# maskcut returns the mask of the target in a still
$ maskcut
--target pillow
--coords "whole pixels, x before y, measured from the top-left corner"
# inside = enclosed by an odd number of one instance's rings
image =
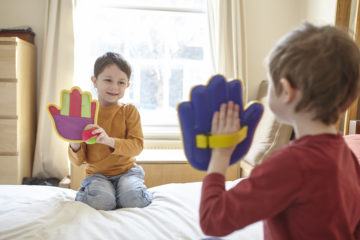
[[[348,135],[344,136],[345,141],[349,147],[353,152],[357,158],[360,165],[360,135],[358,134],[351,134],[353,135]]]
[[[264,79],[260,84],[258,92],[257,100],[261,101],[264,106],[264,112],[255,132],[252,144],[244,160],[254,166],[260,164],[264,158],[268,156],[271,152],[288,143],[291,137],[292,133],[292,127],[288,125],[282,124],[277,121],[275,116],[270,109],[268,105],[268,99],[267,95],[268,81]]]

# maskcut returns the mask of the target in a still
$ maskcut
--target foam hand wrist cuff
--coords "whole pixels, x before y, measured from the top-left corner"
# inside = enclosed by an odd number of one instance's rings
[[[244,140],[246,138],[248,129],[247,126],[243,126],[238,132],[232,134],[220,135],[210,135],[200,134],[196,135],[196,147],[199,148],[221,148],[230,147],[238,144]]]

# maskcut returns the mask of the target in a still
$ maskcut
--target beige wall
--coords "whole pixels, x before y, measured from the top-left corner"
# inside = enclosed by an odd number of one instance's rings
[[[245,78],[247,79],[248,84],[248,99],[251,100],[256,98],[257,88],[262,79],[266,79],[266,73],[264,65],[264,60],[269,51],[279,38],[293,28],[299,25],[302,17],[300,14],[299,8],[304,1],[292,0],[244,0],[244,20],[245,28],[246,62],[247,66]]]
[[[45,15],[47,4],[47,0],[0,0],[0,28],[6,28],[20,26],[30,26],[35,34],[35,44],[37,48],[37,91],[39,85],[40,79],[40,75],[41,59],[43,42]]]
[[[292,29],[298,26],[305,20],[315,24],[324,24],[333,23],[335,14],[336,0],[260,0],[244,0],[243,4],[244,10],[244,16],[246,55],[246,60],[247,68],[244,78],[248,79],[248,99],[252,100],[256,98],[257,88],[261,80],[266,79],[266,74],[264,60],[270,50],[280,37]]]

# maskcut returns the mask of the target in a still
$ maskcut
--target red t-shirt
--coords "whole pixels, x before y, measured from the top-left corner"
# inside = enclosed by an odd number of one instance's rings
[[[324,134],[320,135],[309,135],[293,141],[286,146],[276,151],[261,164],[254,168],[250,176],[240,182],[229,191],[225,191],[224,176],[216,173],[210,174],[204,178],[203,183],[200,210],[200,224],[205,234],[216,236],[223,236],[257,221],[264,220],[264,234],[265,240],[311,239],[322,240],[345,240],[360,239],[360,167],[356,158],[344,141],[341,135]]]

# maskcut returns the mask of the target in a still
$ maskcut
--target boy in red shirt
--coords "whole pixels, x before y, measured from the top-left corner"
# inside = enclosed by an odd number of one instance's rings
[[[228,191],[225,190],[224,178],[234,147],[213,149],[207,175],[203,181],[200,209],[200,225],[206,235],[223,236],[257,221],[264,220],[264,240],[290,240],[304,239],[329,240],[360,239],[360,167],[356,158],[346,144],[341,134],[337,132],[336,123],[339,117],[358,95],[360,84],[359,78],[360,52],[353,40],[345,33],[331,26],[318,27],[305,23],[303,26],[289,33],[278,42],[268,57],[269,97],[269,106],[279,121],[293,126],[296,138],[286,146],[276,151],[253,170],[250,176]],[[240,127],[239,106],[229,102],[221,107],[213,116],[211,134],[216,135],[235,133]]]

